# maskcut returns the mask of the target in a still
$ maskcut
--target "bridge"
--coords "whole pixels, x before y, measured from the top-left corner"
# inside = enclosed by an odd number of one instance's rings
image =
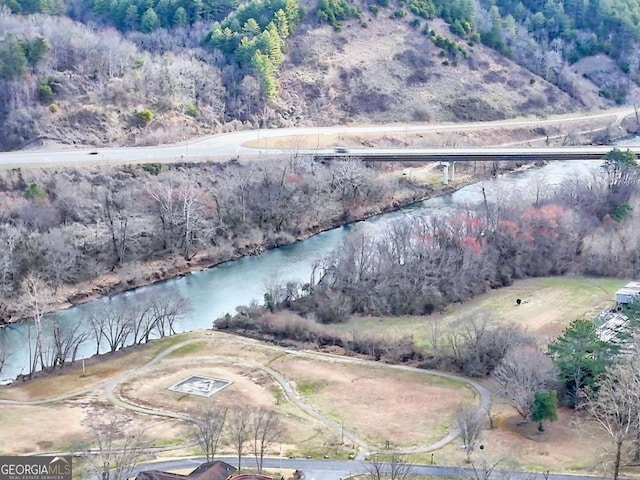
[[[312,156],[319,161],[328,162],[339,159],[356,158],[372,162],[437,162],[443,165],[443,183],[447,184],[449,180],[455,180],[455,162],[468,161],[493,162],[507,161],[512,162],[569,161],[600,160],[615,147],[611,146],[579,146],[577,147],[477,147],[414,149],[372,149],[360,148],[356,149],[306,150],[300,153]],[[640,152],[640,146],[621,147],[622,150],[630,150],[637,156]]]

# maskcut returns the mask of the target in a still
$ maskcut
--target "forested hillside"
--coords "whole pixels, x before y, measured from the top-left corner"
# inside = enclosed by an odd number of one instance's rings
[[[333,124],[351,121],[453,121],[492,120],[530,114],[545,114],[634,102],[638,95],[639,4],[624,0],[523,2],[454,0],[311,0],[302,4],[295,0],[0,0],[0,38],[0,146],[5,149],[23,147],[35,139],[46,138],[62,144],[150,144],[173,141],[196,134],[247,127],[307,124]]]

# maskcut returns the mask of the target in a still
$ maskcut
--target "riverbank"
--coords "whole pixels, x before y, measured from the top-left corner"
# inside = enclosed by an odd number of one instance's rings
[[[435,197],[449,194],[467,185],[477,182],[482,178],[482,174],[472,172],[459,174],[455,181],[446,186],[441,184],[441,172],[434,170],[434,164],[426,167],[412,169],[411,179],[404,180],[422,184],[421,189],[401,189],[373,204],[361,205],[341,212],[295,235],[282,235],[275,239],[263,238],[261,242],[247,241],[236,244],[232,250],[226,244],[219,248],[199,252],[189,260],[185,260],[183,256],[175,254],[151,260],[124,264],[107,273],[90,280],[71,285],[63,285],[49,298],[53,299],[43,308],[48,313],[59,312],[71,307],[105,297],[151,285],[214,267],[249,256],[256,255],[271,249],[291,245],[323,232],[353,224],[386,213],[392,212]],[[15,308],[6,324],[13,324],[28,319],[29,315]],[[401,177],[403,173],[401,169],[384,172],[385,176]]]

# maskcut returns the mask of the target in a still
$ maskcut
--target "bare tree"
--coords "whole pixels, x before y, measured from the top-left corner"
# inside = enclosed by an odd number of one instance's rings
[[[250,430],[252,425],[251,412],[246,405],[241,405],[239,406],[235,406],[230,409],[228,423],[228,428],[230,439],[238,458],[238,470],[241,470],[241,465],[242,457],[246,443],[249,439]]]
[[[192,434],[195,441],[206,457],[207,462],[213,461],[223,432],[227,414],[227,408],[222,408],[214,403],[212,399],[207,399],[202,403],[198,409],[191,414],[190,425]]]
[[[30,361],[30,368],[29,377],[31,378],[38,368],[38,363],[40,363],[40,368],[45,368],[46,364],[44,357],[42,320],[44,315],[43,306],[47,304],[51,293],[49,287],[39,274],[30,271],[23,279],[22,284],[22,288],[27,300],[35,326],[35,341],[32,346],[31,337],[31,326],[28,327],[29,337]]]
[[[459,432],[463,442],[464,448],[467,458],[467,462],[471,463],[471,456],[475,449],[483,427],[483,423],[478,409],[470,405],[464,405],[459,407],[456,416],[456,421]]]
[[[129,236],[129,221],[132,216],[130,209],[134,203],[130,192],[126,191],[114,193],[110,188],[105,188],[99,197],[100,201],[102,219],[105,223],[109,232],[115,260],[114,266],[122,262],[125,258],[127,251]]]
[[[58,366],[62,369],[67,362],[73,364],[76,358],[79,347],[89,338],[89,332],[83,328],[80,324],[69,325],[68,323],[63,324],[55,317],[52,322],[52,331],[53,335],[52,339],[54,352],[54,358],[51,366]]]
[[[492,375],[501,393],[523,418],[527,418],[530,413],[530,407],[537,391],[548,389],[554,385],[558,375],[557,369],[549,357],[545,355],[535,346],[530,344],[517,346],[510,349],[500,363],[495,369]]]
[[[172,335],[176,333],[175,326],[176,322],[185,317],[191,311],[191,306],[188,300],[177,292],[171,291],[154,297],[151,301],[152,308],[155,319],[155,327],[159,336]]]
[[[6,343],[6,337],[4,336],[0,336],[0,372],[1,372],[7,359],[10,357],[13,352],[11,354],[8,350]]]
[[[284,427],[275,411],[264,408],[258,408],[253,412],[252,439],[254,455],[256,460],[257,471],[262,473],[264,456],[266,452],[270,447],[284,432]]]
[[[485,412],[489,421],[489,428],[492,429],[494,428],[494,422],[497,415],[497,411],[496,413],[495,408],[494,402],[489,402],[485,410]]]
[[[494,480],[497,478],[504,479],[508,478],[508,475],[496,475],[496,472],[504,474],[507,472],[501,472],[498,468],[502,461],[502,459],[493,460],[491,462],[484,458],[479,462],[471,462],[472,480]],[[467,478],[466,473],[464,478]]]
[[[485,312],[475,312],[456,321],[448,339],[448,343],[455,365],[468,375],[473,376],[483,376],[491,373],[512,346],[522,344],[530,341],[530,337],[519,327],[515,325],[499,325],[494,323],[489,313]]]
[[[93,438],[93,444],[96,448],[86,452],[92,472],[101,480],[126,480],[133,476],[134,469],[140,461],[146,444],[143,429],[135,425],[124,416],[113,415],[96,415],[87,423]]]
[[[618,480],[621,466],[623,448],[626,442],[634,440],[640,425],[640,362],[635,354],[633,361],[623,361],[611,367],[599,380],[597,392],[587,395],[587,409],[609,435],[614,443],[615,453],[613,463],[613,479]]]
[[[126,346],[129,339],[134,329],[135,310],[127,308],[127,305],[110,299],[107,304],[103,305],[91,314],[90,319],[91,329],[95,337],[97,345],[96,353],[100,353],[100,345],[103,340],[109,348],[109,352],[114,352]]]
[[[372,173],[359,158],[348,158],[343,160],[336,160],[331,163],[332,180],[332,184],[335,189],[340,192],[341,199],[356,202],[362,198],[366,199],[369,193],[369,188],[371,187]]]
[[[179,201],[181,206],[182,216],[182,251],[183,255],[186,260],[191,260],[195,252],[197,236],[196,226],[198,222],[201,208],[201,203],[199,199],[200,195],[200,191],[194,187],[186,187],[179,190]]]
[[[89,327],[95,342],[96,342],[96,355],[100,354],[100,348],[103,336],[103,332],[106,327],[108,317],[105,311],[106,307],[102,307],[90,313],[89,320]]]
[[[368,463],[363,466],[371,480],[407,480],[416,476],[412,464],[408,463],[404,457],[394,453],[385,461],[382,455],[378,454],[372,455]]]

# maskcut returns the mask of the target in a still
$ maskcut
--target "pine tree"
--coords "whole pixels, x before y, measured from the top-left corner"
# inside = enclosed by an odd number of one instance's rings
[[[557,421],[557,410],[558,400],[556,391],[548,391],[544,390],[536,393],[530,408],[532,420],[538,422],[538,429],[540,432],[544,432],[543,422],[544,420]]]
[[[252,59],[252,65],[257,74],[259,80],[265,97],[272,100],[277,94],[277,88],[276,69],[268,56],[264,54],[259,50],[256,50]]]
[[[181,27],[189,25],[189,20],[187,11],[184,7],[180,7],[176,9],[173,17],[172,24],[175,27]]]
[[[142,16],[141,20],[141,24],[140,28],[142,32],[146,33],[150,33],[154,31],[160,27],[160,21],[154,9],[150,7],[145,12]]]

